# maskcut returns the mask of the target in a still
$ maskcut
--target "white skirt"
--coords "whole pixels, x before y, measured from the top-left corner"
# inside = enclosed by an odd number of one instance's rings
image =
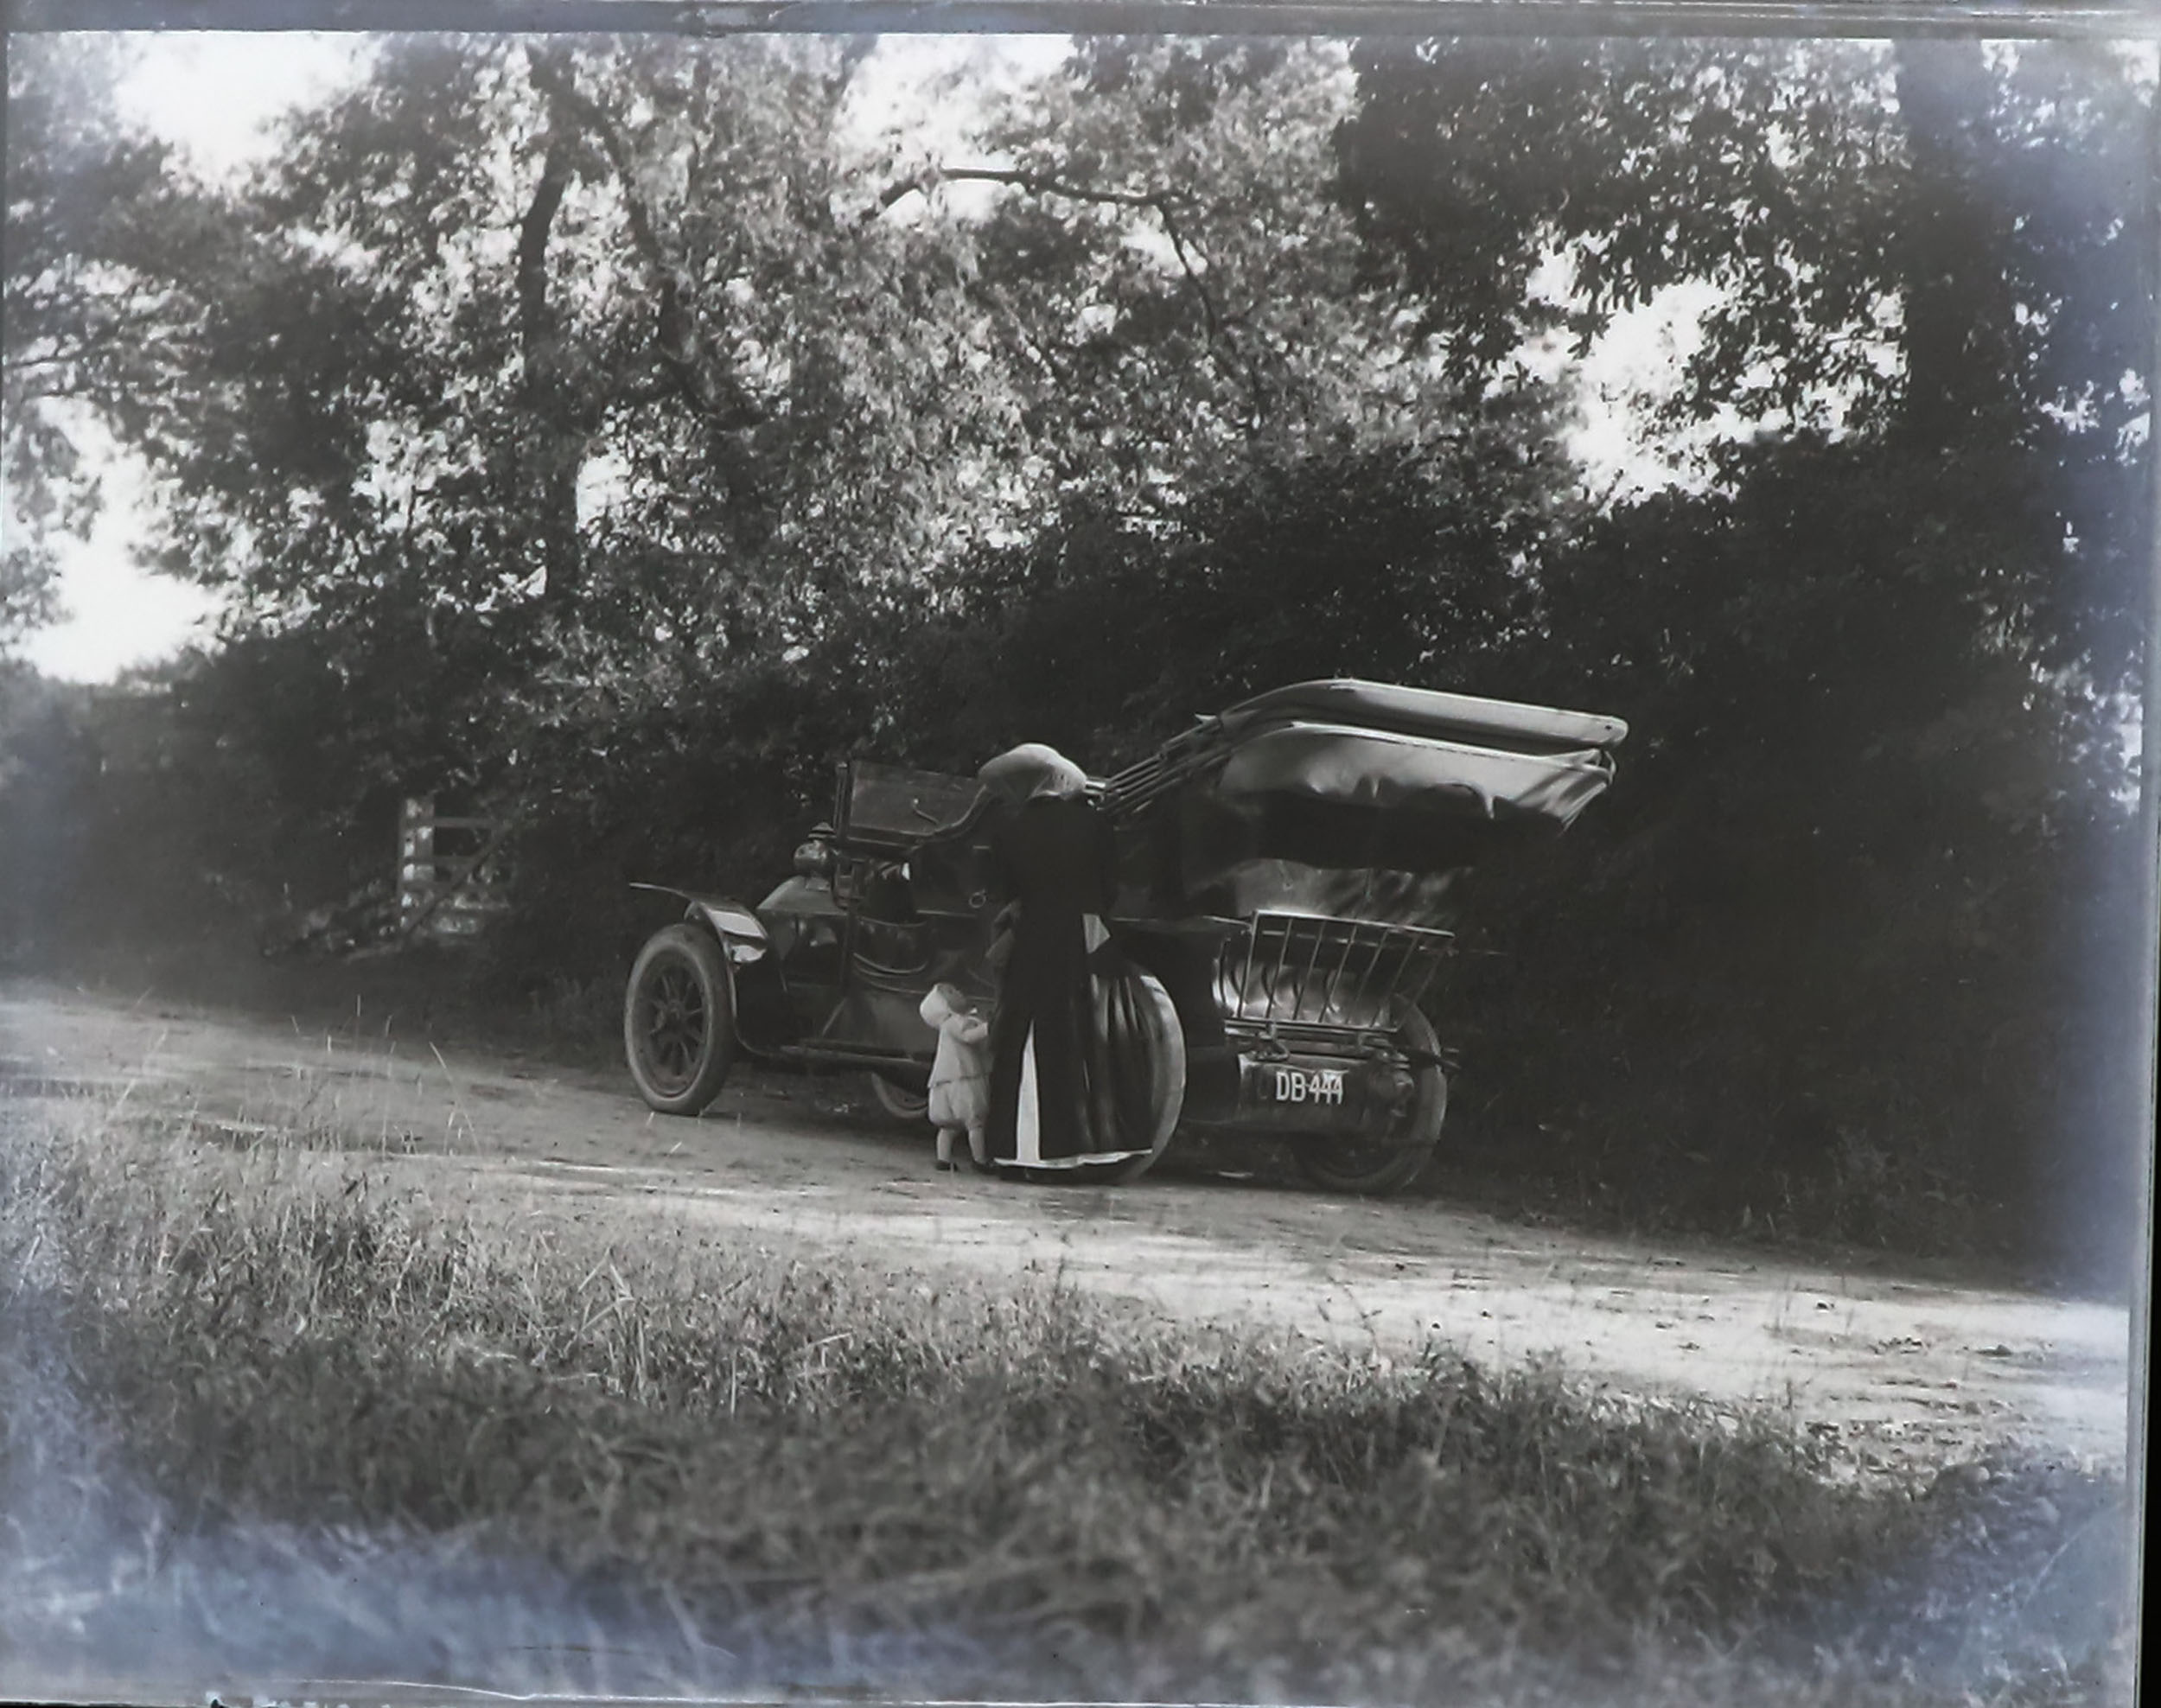
[[[1155,1021],[1156,1047],[1150,1051],[1152,1075],[1151,1106],[1157,1115],[1147,1147],[1045,1158],[1041,1151],[1041,1122],[1033,1027],[1023,1048],[1016,1125],[1016,1165],[1032,1169],[1057,1169],[1109,1165],[1159,1153],[1168,1145],[1182,1112],[1186,1068],[1183,1039],[1174,1004],[1160,982],[1148,974],[1131,975],[1147,993]]]

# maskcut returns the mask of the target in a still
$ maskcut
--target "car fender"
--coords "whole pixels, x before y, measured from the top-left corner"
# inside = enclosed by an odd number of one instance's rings
[[[685,919],[711,929],[718,940],[731,967],[762,961],[770,952],[771,941],[765,927],[750,907],[729,898],[707,896],[660,884],[635,883],[630,888],[674,896],[686,903]]]

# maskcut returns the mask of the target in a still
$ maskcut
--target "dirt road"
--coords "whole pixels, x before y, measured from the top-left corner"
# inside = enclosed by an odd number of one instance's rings
[[[0,1080],[18,1099],[106,1094],[235,1133],[296,1125],[356,1149],[400,1153],[449,1200],[510,1195],[622,1216],[685,1219],[761,1249],[838,1252],[899,1275],[1043,1276],[1186,1320],[1273,1326],[1399,1356],[1436,1339],[1487,1365],[1552,1360],[1584,1380],[1635,1395],[1697,1395],[1723,1405],[1771,1404],[1852,1446],[1861,1466],[1963,1460],[2010,1438],[2100,1464],[2125,1460],[2128,1322],[2125,1309],[1901,1276],[1874,1265],[1814,1265],[1704,1244],[1661,1246],[1519,1226],[1431,1201],[1374,1204],[1221,1180],[1155,1176],[1125,1189],[1047,1189],[933,1172],[928,1139],[836,1104],[815,1082],[745,1080],[697,1122],[649,1116],[622,1078],[392,1045],[358,1024],[331,1034],[21,985],[0,990]]]

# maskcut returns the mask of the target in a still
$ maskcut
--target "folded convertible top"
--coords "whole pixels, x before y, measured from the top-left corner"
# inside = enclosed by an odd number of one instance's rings
[[[1211,800],[1226,810],[1275,816],[1293,810],[1395,815],[1413,840],[1431,836],[1434,817],[1495,822],[1529,817],[1564,829],[1611,783],[1616,767],[1607,750],[1582,745],[1553,751],[1532,751],[1500,742],[1293,718],[1248,729],[1236,739],[1226,762],[1202,784]],[[1344,864],[1359,864],[1346,846]]]
[[[1168,793],[1221,770],[1232,755],[1258,742],[1281,753],[1285,744],[1264,740],[1274,731],[1327,729],[1337,738],[1335,755],[1320,771],[1340,775],[1350,754],[1379,754],[1389,745],[1384,736],[1437,744],[1476,773],[1504,757],[1550,762],[1570,770],[1589,766],[1611,777],[1610,750],[1627,736],[1626,723],[1612,717],[1348,679],[1297,683],[1253,697],[1215,716],[1202,717],[1143,760],[1109,778],[1102,794],[1114,819],[1131,816]],[[1557,795],[1535,788],[1524,804],[1535,813],[1553,806],[1565,824],[1590,797],[1570,789]],[[1495,792],[1466,777],[1474,792],[1491,801]],[[1451,762],[1437,750],[1421,769]],[[1295,784],[1295,777],[1272,766],[1278,784]],[[1390,755],[1382,768],[1395,769],[1405,756]],[[1362,743],[1353,738],[1362,733],[1378,739]]]
[[[1255,724],[1280,720],[1311,721],[1532,751],[1607,749],[1618,745],[1628,734],[1626,723],[1612,717],[1349,679],[1336,679],[1299,683],[1272,690],[1236,704],[1220,715],[1220,723],[1233,738]]]

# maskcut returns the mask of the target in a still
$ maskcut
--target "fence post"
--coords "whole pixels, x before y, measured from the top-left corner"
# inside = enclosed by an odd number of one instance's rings
[[[405,797],[401,803],[398,898],[398,924],[401,934],[411,932],[430,903],[430,889],[436,876],[433,796]]]
[[[443,814],[437,812],[434,795],[404,798],[400,806],[398,865],[398,915],[399,936],[406,941],[424,936],[441,941],[469,940],[507,906],[489,867],[509,828],[507,820],[490,816]],[[477,838],[478,848],[467,851],[463,843]],[[442,838],[446,832],[452,840],[446,853]]]

